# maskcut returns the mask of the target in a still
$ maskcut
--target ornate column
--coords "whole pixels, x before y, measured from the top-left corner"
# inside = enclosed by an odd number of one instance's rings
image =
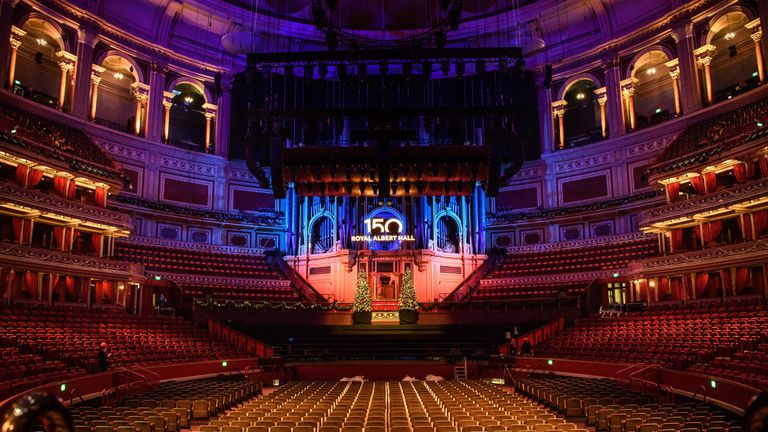
[[[762,31],[760,25],[760,19],[758,18],[746,24],[745,27],[751,31],[750,37],[754,40],[756,55],[756,60],[760,82],[764,82],[765,78],[765,70],[764,72],[765,65],[763,56],[762,41]]]
[[[59,110],[64,110],[67,93],[67,89],[69,86],[69,75],[71,71],[73,71],[77,62],[77,56],[68,52],[63,50],[56,53],[56,58],[58,62],[61,72],[58,106]]]
[[[538,106],[540,145],[542,154],[552,152],[554,144],[554,136],[553,117],[551,112],[546,107],[552,106],[552,95],[551,86],[546,85],[544,71],[539,70],[536,75],[536,79]]]
[[[90,105],[92,82],[91,78],[92,72],[92,65],[94,58],[94,48],[98,40],[96,32],[86,27],[81,27],[78,31],[77,58],[78,60],[76,67],[74,88],[72,96],[72,110],[74,115],[84,118],[88,118]]]
[[[147,120],[148,124],[146,136],[149,140],[155,142],[160,142],[165,139],[164,128],[164,96],[165,80],[167,68],[163,65],[153,62],[150,66],[149,85],[152,90],[149,95]]]
[[[217,112],[218,108],[215,104],[205,103],[203,106],[205,119],[206,123],[205,128],[205,152],[210,154],[211,146],[211,133],[212,123],[216,117]]]
[[[5,40],[10,40],[12,36],[12,26],[14,14],[14,9],[15,1],[0,0],[0,41]],[[10,60],[11,45],[0,44],[0,83],[6,84],[8,81],[7,77],[9,72],[9,65],[8,61]]]
[[[618,58],[613,58],[606,61],[603,66],[605,76],[607,103],[607,110],[608,127],[611,137],[617,137],[626,133],[624,114],[620,85],[620,63]]]
[[[91,79],[91,92],[90,105],[89,120],[94,121],[96,118],[97,106],[97,102],[99,86],[101,79],[101,74],[105,72],[106,69],[100,66],[93,64],[90,77]]]
[[[167,143],[169,140],[169,127],[170,113],[170,109],[172,105],[172,101],[175,96],[172,92],[163,91],[163,99],[162,103],[163,107],[163,141]]]
[[[565,100],[559,100],[551,103],[552,114],[555,119],[555,121],[558,125],[559,138],[558,141],[558,148],[562,150],[565,146],[564,127],[564,119],[565,107],[567,103]]]
[[[693,25],[690,21],[675,26],[672,33],[673,38],[675,41],[679,64],[678,65],[680,73],[679,84],[681,98],[681,111],[684,113],[690,113],[699,109],[702,107],[701,88],[699,84],[699,79],[694,60],[693,52],[694,48]]]
[[[146,103],[148,99],[150,87],[147,84],[136,82],[131,85],[132,93],[136,99],[136,103],[134,125],[134,134],[141,137],[142,133],[147,131],[142,128],[144,123],[143,121]]]
[[[697,66],[703,70],[706,100],[708,104],[712,104],[713,100],[713,94],[711,76],[710,65],[713,58],[712,56],[714,52],[715,48],[713,45],[708,44],[694,50],[693,53],[695,57]]]
[[[6,85],[8,89],[12,89],[14,84],[17,52],[18,47],[21,45],[21,37],[26,35],[26,31],[12,25],[9,44],[10,48],[8,72],[8,79]]]
[[[635,86],[638,80],[635,78],[629,78],[624,80],[620,81],[620,85],[622,98],[626,111],[629,122],[627,126],[629,131],[634,131],[636,127],[636,119],[634,101]]]
[[[669,75],[672,80],[673,86],[674,97],[675,107],[675,115],[678,116],[681,114],[680,85],[679,80],[680,74],[679,59],[673,59],[665,63],[665,65],[669,70]]]
[[[607,100],[608,100],[606,92],[607,92],[607,87],[603,87],[595,90],[594,91],[598,103],[600,107],[601,125],[601,132],[604,139],[607,137],[607,129],[606,106]]]
[[[229,149],[229,141],[231,104],[231,93],[234,77],[230,74],[224,74],[221,80],[221,92],[217,100],[218,110],[215,125],[215,153],[220,156],[228,159]]]

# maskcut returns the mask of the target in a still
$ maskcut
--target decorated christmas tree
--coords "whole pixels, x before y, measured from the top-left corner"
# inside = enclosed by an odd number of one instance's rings
[[[358,272],[357,289],[353,304],[353,312],[372,312],[372,304],[369,285],[367,279],[367,274],[365,270]]]
[[[414,287],[412,274],[410,268],[407,268],[403,278],[403,282],[400,293],[399,304],[399,310],[411,310],[415,311],[418,310],[419,305],[416,298],[415,288]]]

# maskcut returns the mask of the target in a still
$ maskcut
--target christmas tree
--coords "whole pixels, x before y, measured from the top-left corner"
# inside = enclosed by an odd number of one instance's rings
[[[363,270],[358,273],[357,290],[353,304],[353,312],[372,312],[372,304],[369,285],[367,279],[367,273]]]
[[[408,268],[405,273],[400,293],[399,304],[399,310],[418,310],[419,305],[416,298],[415,288],[414,287],[412,274],[410,268]]]

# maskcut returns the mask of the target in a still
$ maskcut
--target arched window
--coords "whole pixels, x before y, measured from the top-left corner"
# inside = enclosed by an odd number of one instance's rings
[[[600,109],[595,92],[596,88],[595,82],[589,79],[580,79],[570,84],[565,91],[563,99],[566,101],[564,119],[564,141],[566,147],[578,147],[602,139],[600,113]]]
[[[744,26],[750,21],[746,14],[741,11],[733,11],[720,16],[711,24],[707,39],[708,44],[714,46],[710,68],[713,97],[713,102],[721,101],[741,93],[758,85],[759,79],[754,42],[750,37],[751,31]]]
[[[176,85],[172,91],[174,95],[170,109],[169,128],[169,143],[175,146],[192,150],[205,151],[205,138],[206,120],[203,105],[207,102],[202,90],[195,85],[186,82]]]
[[[459,246],[461,241],[459,227],[456,221],[451,216],[444,216],[439,218],[437,222],[436,239],[436,245],[437,249],[446,252],[459,252],[460,250]]]
[[[39,18],[28,18],[20,28],[27,33],[21,37],[21,44],[17,51],[13,90],[15,93],[53,107],[58,105],[62,72],[57,60],[56,53],[65,49],[64,43],[59,29],[49,22]]]
[[[673,84],[669,69],[665,64],[671,60],[668,54],[661,50],[652,50],[640,55],[633,63],[631,69],[631,77],[637,80],[634,85],[634,106],[636,118],[636,129],[651,126],[675,117],[675,100]]]
[[[104,68],[99,85],[94,122],[123,132],[132,133],[134,128],[136,100],[131,89],[132,84],[139,81],[138,75],[133,63],[124,57],[117,55],[107,55],[99,66]]]
[[[310,242],[311,246],[310,254],[316,254],[328,252],[333,250],[333,242],[334,238],[333,227],[333,220],[325,215],[316,219],[312,225]]]

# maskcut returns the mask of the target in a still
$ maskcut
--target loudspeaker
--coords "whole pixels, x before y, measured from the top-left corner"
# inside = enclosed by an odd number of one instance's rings
[[[553,75],[553,69],[551,64],[548,64],[545,66],[544,79],[543,83],[545,88],[551,88]]]

